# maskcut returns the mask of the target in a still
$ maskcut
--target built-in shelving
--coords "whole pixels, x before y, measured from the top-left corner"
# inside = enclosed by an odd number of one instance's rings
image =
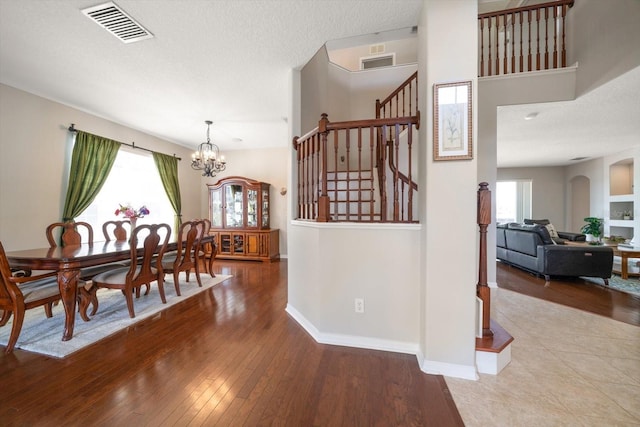
[[[636,235],[640,236],[638,233],[638,221],[636,221],[637,197],[634,190],[635,174],[634,168],[636,163],[633,157],[613,159],[608,167],[608,202],[605,221],[605,235],[612,236],[621,236],[629,240],[634,239]]]

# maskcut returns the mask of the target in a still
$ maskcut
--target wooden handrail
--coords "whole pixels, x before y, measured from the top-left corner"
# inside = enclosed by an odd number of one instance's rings
[[[478,19],[493,17],[500,15],[507,14],[518,13],[526,11],[533,11],[550,7],[557,7],[565,5],[571,8],[574,4],[575,0],[555,0],[549,2],[530,5],[507,9],[478,14]]]
[[[415,182],[410,180],[405,174],[397,170],[393,157],[392,142],[388,142],[387,145],[389,153],[389,157],[388,161],[389,167],[393,175],[397,173],[397,174],[401,181],[402,181],[406,184],[411,186],[414,191],[418,191],[418,186]]]
[[[380,118],[379,113],[383,106],[389,103],[408,87],[410,88],[415,79],[415,85],[417,88],[418,76],[417,70],[401,84],[400,84],[398,88],[393,91],[389,96],[382,101],[376,100],[376,118]],[[417,89],[416,92],[416,103],[415,105],[417,109]],[[411,96],[409,96],[409,101],[411,106]],[[413,113],[412,112],[410,107],[410,109],[409,114]]]

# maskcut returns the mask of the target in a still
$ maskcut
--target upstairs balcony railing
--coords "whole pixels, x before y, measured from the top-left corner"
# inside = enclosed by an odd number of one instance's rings
[[[566,67],[566,55],[565,22],[568,9],[573,6],[575,0],[558,0],[545,3],[486,13],[478,15],[479,43],[479,77],[561,68]]]

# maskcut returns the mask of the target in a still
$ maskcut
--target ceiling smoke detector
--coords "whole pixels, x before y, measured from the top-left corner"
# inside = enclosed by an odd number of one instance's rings
[[[143,27],[113,2],[108,2],[99,5],[83,9],[82,12],[84,14],[110,33],[116,37],[124,43],[131,43],[155,37],[154,35]]]

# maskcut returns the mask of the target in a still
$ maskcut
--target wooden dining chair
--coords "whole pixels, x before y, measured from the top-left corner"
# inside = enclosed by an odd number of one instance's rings
[[[50,224],[46,229],[46,236],[49,243],[50,247],[82,244],[82,236],[78,228],[79,227],[85,230],[88,236],[88,243],[93,243],[93,231],[92,227],[89,223],[69,221],[70,222],[58,222]],[[61,231],[61,236],[56,234]]]
[[[201,236],[204,228],[204,223],[201,221],[184,221],[178,229],[177,238],[177,250],[165,258],[162,262],[162,270],[166,273],[173,273],[174,285],[177,295],[180,296],[179,275],[180,272],[185,272],[187,282],[189,281],[189,277],[191,270],[195,270],[196,278],[199,286],[202,287],[199,268],[197,261],[198,251],[199,236]]]
[[[105,222],[102,226],[103,236],[104,234],[105,241],[115,240],[116,241],[126,241],[128,237],[131,233],[131,224],[129,220],[111,220]],[[129,224],[126,228],[124,224]],[[129,232],[127,232],[127,227],[129,230]]]
[[[201,220],[204,224],[204,229],[201,238],[200,248],[198,252],[198,262],[202,264],[206,272],[213,278],[215,275],[213,272],[213,262],[215,258],[215,254],[216,248],[215,242],[209,241],[205,243],[201,241],[204,237],[208,236],[211,228],[211,221],[205,218]]]
[[[167,303],[164,291],[164,273],[162,269],[162,259],[171,234],[171,227],[167,224],[156,224],[148,225],[144,224],[135,228],[132,234],[131,239],[130,266],[126,267],[115,267],[108,271],[97,274],[92,280],[94,287],[99,288],[120,289],[125,297],[130,317],[134,319],[133,292],[139,294],[142,285],[148,285],[145,295],[149,293],[149,289],[152,282],[157,282],[162,303]],[[139,240],[143,240],[143,254],[139,258],[137,248]],[[157,254],[158,265],[154,264],[153,259]]]
[[[56,272],[33,276],[25,276],[19,277],[13,276],[3,247],[0,241],[0,309],[2,313],[0,317],[0,327],[6,325],[12,314],[14,318],[11,331],[5,352],[9,353],[13,350],[21,331],[26,310],[44,305],[46,317],[52,317],[52,304],[61,299]]]
[[[82,244],[82,235],[79,230],[84,229],[88,238],[87,243],[93,244],[93,228],[88,222],[82,222],[69,221],[67,222],[58,222],[50,224],[46,229],[46,236],[49,243],[50,247],[77,245]],[[97,313],[99,302],[97,298],[95,292],[91,292],[91,284],[89,281],[97,274],[112,269],[109,264],[83,268],[80,271],[80,276],[78,284],[78,302],[79,312],[84,321],[89,321],[86,311],[89,304],[93,307],[90,315]],[[123,266],[121,262],[114,265]]]

